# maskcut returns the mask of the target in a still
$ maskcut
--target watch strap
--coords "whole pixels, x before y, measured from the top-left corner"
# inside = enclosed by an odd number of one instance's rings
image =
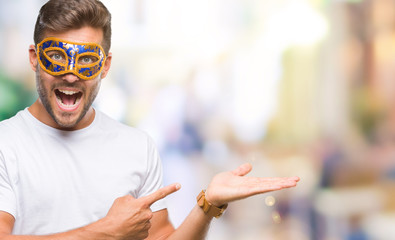
[[[212,217],[219,218],[227,208],[228,204],[225,204],[219,207],[213,205],[206,200],[205,195],[205,190],[202,190],[197,197],[197,204],[201,207],[205,214],[206,214]]]

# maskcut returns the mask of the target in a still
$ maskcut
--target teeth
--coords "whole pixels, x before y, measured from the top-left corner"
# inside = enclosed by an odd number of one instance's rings
[[[78,92],[66,90],[58,90],[61,92],[67,95],[72,95],[78,93]]]

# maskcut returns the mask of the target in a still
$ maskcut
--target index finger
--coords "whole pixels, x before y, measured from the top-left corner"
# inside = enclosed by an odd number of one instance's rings
[[[177,183],[176,183],[169,185],[162,188],[151,194],[144,197],[140,198],[140,200],[144,201],[147,206],[150,206],[157,201],[164,198],[170,194],[171,194],[177,191],[181,188],[181,185]]]

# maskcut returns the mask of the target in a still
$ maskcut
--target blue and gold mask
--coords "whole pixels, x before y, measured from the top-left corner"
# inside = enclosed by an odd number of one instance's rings
[[[49,37],[40,42],[37,46],[37,50],[39,62],[43,70],[52,75],[56,76],[71,73],[85,80],[90,80],[97,77],[103,69],[106,58],[105,52],[99,44],[93,43],[85,43],[71,42],[52,37]]]

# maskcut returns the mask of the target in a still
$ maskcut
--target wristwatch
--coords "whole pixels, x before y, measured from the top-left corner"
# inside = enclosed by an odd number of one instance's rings
[[[197,204],[201,207],[205,214],[206,214],[212,217],[219,218],[227,208],[228,204],[225,204],[219,207],[217,207],[208,202],[205,197],[205,190],[202,190],[198,196],[197,197]]]

